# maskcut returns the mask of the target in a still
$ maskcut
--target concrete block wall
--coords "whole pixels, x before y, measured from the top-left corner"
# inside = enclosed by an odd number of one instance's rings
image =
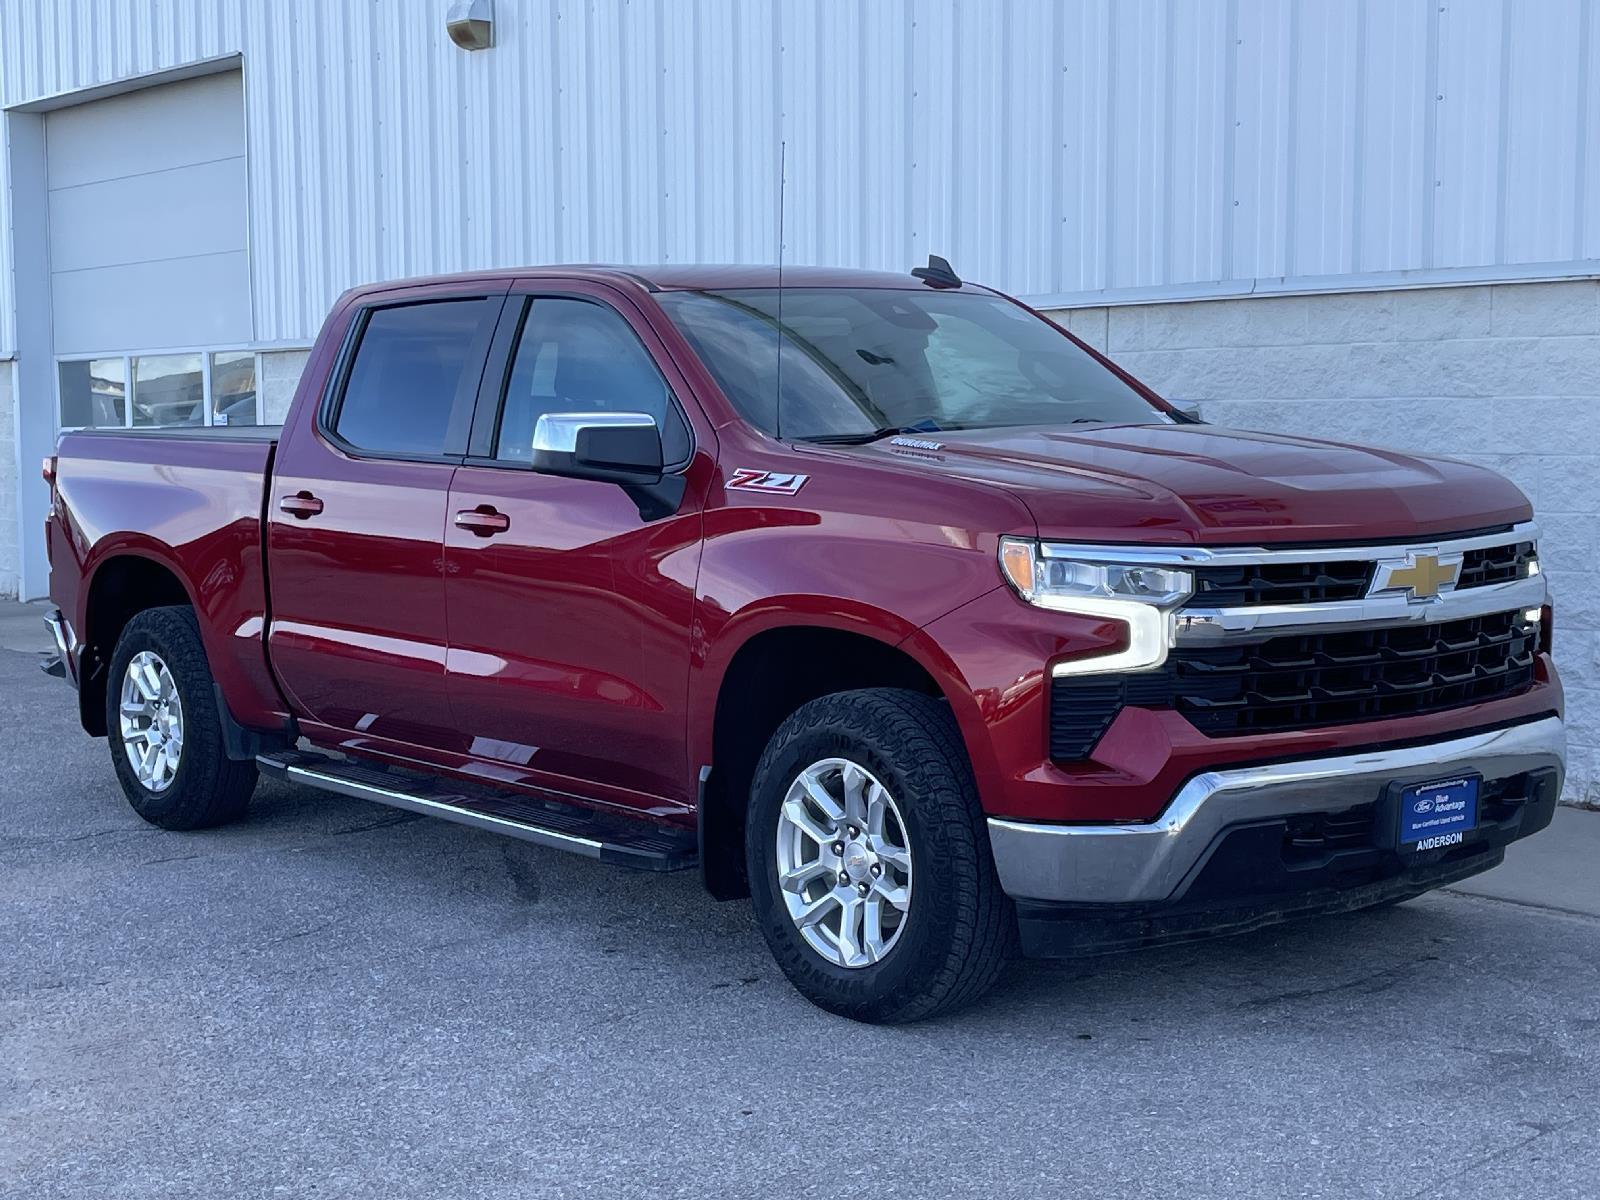
[[[20,576],[18,510],[19,479],[16,446],[16,420],[14,378],[15,364],[11,361],[0,361],[0,598],[13,598],[17,596]]]
[[[285,418],[309,354],[307,350],[261,352],[258,358],[258,392],[261,403],[262,422],[266,424],[281,424]]]
[[[1568,697],[1570,772],[1566,800],[1600,806],[1600,280],[1386,291],[1077,309],[1052,315],[1171,400],[1198,402],[1204,418],[1216,424],[1357,442],[1473,461],[1505,473],[1530,496],[1543,529],[1542,555],[1557,606],[1556,656]]]

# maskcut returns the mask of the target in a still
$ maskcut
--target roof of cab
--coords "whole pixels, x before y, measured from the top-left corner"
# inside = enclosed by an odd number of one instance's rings
[[[351,289],[354,295],[486,280],[506,280],[516,278],[552,278],[601,280],[659,291],[682,290],[715,290],[777,287],[779,275],[775,265],[661,264],[627,266],[604,264],[574,264],[497,269],[376,282]],[[833,267],[785,266],[781,274],[784,288],[862,288],[920,290],[926,285],[910,274]]]
[[[715,290],[741,288],[769,288],[778,286],[779,274],[776,265],[689,265],[668,264],[624,269],[662,290]],[[804,266],[786,266],[781,274],[784,287],[921,289],[924,285],[910,274],[843,268]]]

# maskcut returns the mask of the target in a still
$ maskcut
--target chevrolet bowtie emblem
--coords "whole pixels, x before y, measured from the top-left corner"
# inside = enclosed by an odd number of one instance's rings
[[[1453,587],[1458,579],[1462,564],[1459,557],[1443,561],[1435,554],[1408,554],[1405,561],[1379,562],[1371,593],[1376,593],[1403,589],[1409,591],[1411,599],[1423,600],[1437,598],[1441,592]]]

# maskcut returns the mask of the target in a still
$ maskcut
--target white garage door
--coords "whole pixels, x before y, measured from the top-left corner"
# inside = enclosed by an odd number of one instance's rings
[[[45,122],[54,349],[60,365],[60,426],[185,424],[254,420],[254,355],[242,351],[253,339],[247,245],[246,148],[241,77],[237,71],[167,84],[51,112]]]

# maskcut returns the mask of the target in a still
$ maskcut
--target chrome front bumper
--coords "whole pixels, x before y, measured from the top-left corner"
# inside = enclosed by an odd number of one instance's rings
[[[1226,831],[1232,827],[1301,813],[1335,812],[1375,801],[1385,786],[1474,771],[1490,781],[1553,767],[1560,776],[1565,769],[1565,733],[1561,719],[1551,718],[1417,746],[1208,772],[1189,780],[1157,820],[1145,824],[1047,825],[991,818],[988,822],[994,859],[1003,889],[1014,898],[1064,903],[1105,904],[1155,903],[1180,898]]]

